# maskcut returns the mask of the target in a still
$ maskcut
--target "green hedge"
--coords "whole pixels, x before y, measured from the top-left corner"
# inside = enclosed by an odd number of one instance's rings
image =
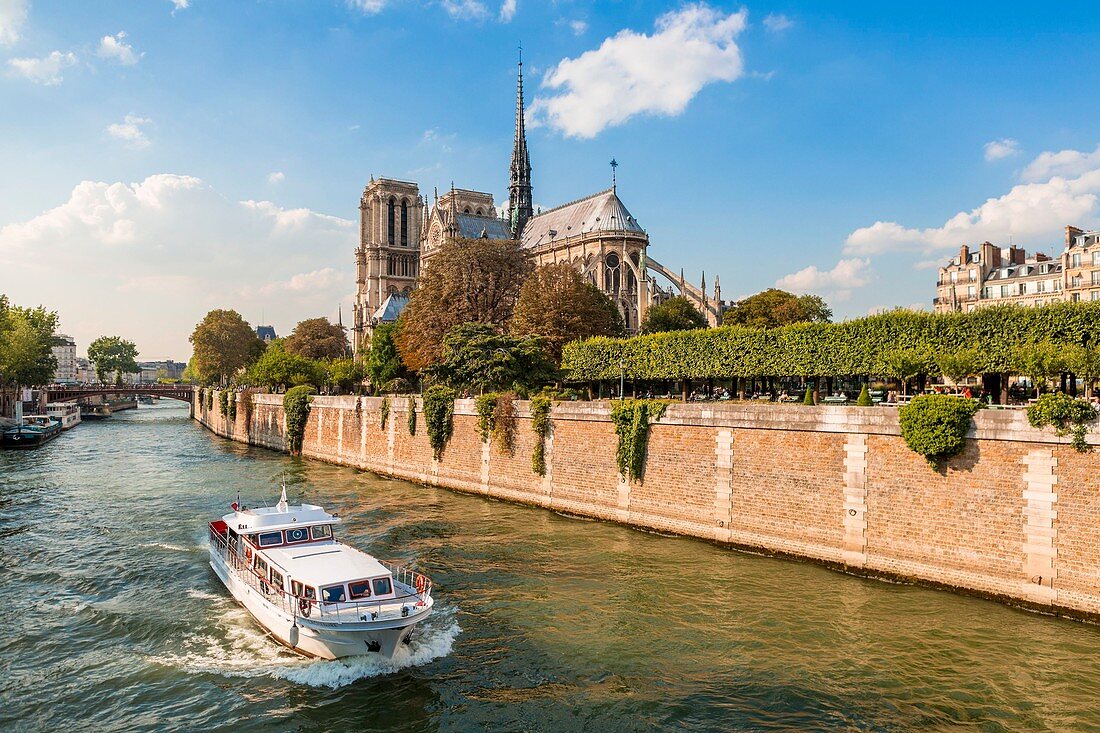
[[[899,410],[901,435],[910,449],[923,456],[935,466],[942,460],[958,454],[963,450],[971,420],[980,407],[976,401],[960,397],[947,395],[925,395],[917,397]]]
[[[286,447],[292,455],[300,455],[306,425],[310,409],[310,403],[315,392],[313,387],[306,385],[294,387],[286,392],[283,398],[283,402],[286,424]]]
[[[1041,307],[993,306],[968,314],[935,314],[901,310],[835,324],[800,324],[774,329],[753,329],[735,326],[645,335],[624,339],[596,338],[567,344],[563,353],[563,369],[571,382],[619,379],[621,357],[626,377],[634,379],[694,379],[747,377],[878,375],[890,373],[886,363],[889,353],[908,348],[922,355],[927,374],[938,374],[936,355],[974,349],[981,356],[980,373],[1011,372],[1019,346],[1042,341],[1100,347],[1100,302],[1057,303]]]

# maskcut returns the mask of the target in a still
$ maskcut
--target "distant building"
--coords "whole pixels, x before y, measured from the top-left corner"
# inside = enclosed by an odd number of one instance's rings
[[[88,359],[78,356],[75,360],[75,365],[76,381],[80,383],[89,383],[95,381],[95,372],[94,368]]]
[[[996,304],[1012,303],[1028,306],[1043,305],[1064,300],[1064,278],[1062,261],[1041,253],[1029,257],[1024,249],[1016,247],[1000,248],[986,241],[973,251],[967,246],[961,247],[960,253],[939,271],[936,297],[933,302],[935,313],[970,312],[981,307]]]
[[[256,326],[255,330],[257,337],[266,344],[269,344],[278,338],[273,327],[268,325]]]
[[[139,362],[139,383],[144,384],[155,383],[160,379],[178,380],[182,379],[186,364],[181,362],[176,362],[172,360],[164,360],[162,361],[151,361]]]
[[[71,383],[79,381],[77,373],[77,366],[76,347],[74,339],[70,336],[62,334],[56,334],[57,345],[52,347],[53,354],[57,361],[57,367],[53,379],[54,383]]]
[[[1100,301],[1100,230],[1085,231],[1071,226],[1066,228],[1066,247],[1062,255],[1062,264],[1065,275],[1067,299],[1074,302],[1083,300]]]

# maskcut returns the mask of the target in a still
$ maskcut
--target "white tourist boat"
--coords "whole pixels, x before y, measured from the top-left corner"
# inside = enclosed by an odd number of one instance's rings
[[[376,653],[390,659],[403,641],[408,644],[415,625],[428,617],[433,607],[432,584],[427,576],[397,564],[380,560],[336,540],[333,529],[341,520],[315,504],[288,505],[285,488],[276,507],[246,508],[233,503],[233,511],[210,524],[210,565],[236,600],[278,641],[304,655],[328,659]]]
[[[48,403],[46,409],[46,414],[61,421],[63,430],[68,430],[77,425],[81,422],[81,408],[79,404],[72,402],[60,402],[56,403]]]

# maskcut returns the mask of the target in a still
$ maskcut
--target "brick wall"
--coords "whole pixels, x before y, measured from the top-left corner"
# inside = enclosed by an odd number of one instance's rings
[[[936,469],[908,449],[900,437],[896,411],[886,408],[741,405],[671,405],[650,432],[644,480],[630,483],[616,473],[616,439],[606,403],[555,403],[546,448],[547,475],[537,476],[530,465],[536,440],[527,403],[517,401],[515,446],[510,453],[480,439],[473,400],[455,402],[454,434],[439,461],[434,461],[419,403],[416,435],[409,435],[407,397],[391,397],[387,425],[381,425],[382,398],[316,397],[312,405],[302,455],[401,478],[641,527],[678,533],[757,550],[814,559],[849,572],[912,580],[976,593],[1043,610],[1100,620],[1100,461],[1095,453],[1077,454],[1052,433],[1031,429],[1023,412],[980,411],[964,452]],[[280,395],[255,395],[252,419],[247,426],[240,408],[233,426],[219,413],[217,397],[210,411],[195,403],[195,417],[219,435],[282,451],[286,434]],[[1100,435],[1090,433],[1089,443],[1100,444]]]

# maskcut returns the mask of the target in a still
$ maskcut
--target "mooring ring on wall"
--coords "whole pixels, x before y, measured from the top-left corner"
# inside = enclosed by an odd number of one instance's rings
[[[848,509],[849,513],[851,516],[855,516],[857,514],[857,510],[855,509]]]

